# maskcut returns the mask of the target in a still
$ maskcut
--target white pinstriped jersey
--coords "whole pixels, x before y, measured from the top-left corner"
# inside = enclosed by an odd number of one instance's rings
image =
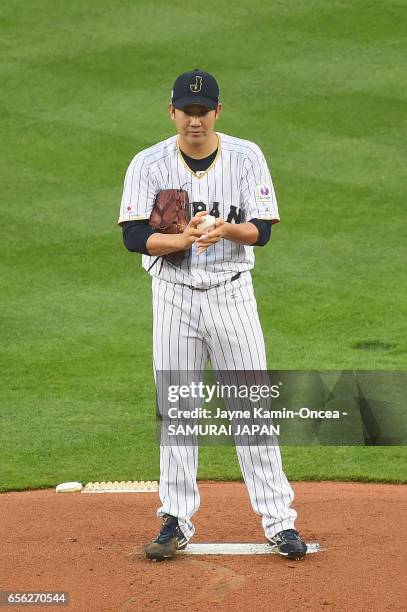
[[[230,222],[239,223],[255,218],[279,222],[279,216],[275,193],[270,172],[263,154],[255,143],[217,132],[219,143],[217,156],[211,166],[204,172],[194,173],[186,164],[178,148],[178,135],[173,136],[137,154],[130,163],[126,174],[118,223],[149,218],[158,192],[165,189],[184,189],[188,192],[192,216],[201,209]],[[167,281],[204,289],[218,285],[230,279],[234,274],[251,269],[254,265],[253,247],[222,240],[208,248],[206,252],[198,256],[195,246],[190,249],[182,263],[176,266],[165,260],[151,267],[150,274]],[[143,266],[147,271],[156,257],[143,255]]]

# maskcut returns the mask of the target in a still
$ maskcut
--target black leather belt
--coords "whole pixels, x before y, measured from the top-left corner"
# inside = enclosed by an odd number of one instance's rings
[[[241,276],[242,272],[238,272],[229,280],[224,282],[222,285],[227,283],[228,282],[232,282],[236,280]],[[195,291],[208,291],[206,290],[216,287],[203,288],[199,288],[187,285],[188,288]]]

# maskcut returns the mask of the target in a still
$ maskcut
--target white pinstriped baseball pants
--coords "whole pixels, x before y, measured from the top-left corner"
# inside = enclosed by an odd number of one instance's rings
[[[205,291],[193,290],[186,286],[172,283],[153,277],[153,349],[154,373],[161,370],[202,371],[209,358],[215,370],[267,370],[264,341],[257,310],[250,272],[244,272],[239,279]],[[267,539],[282,530],[293,528],[297,514],[290,506],[294,497],[292,489],[283,471],[279,446],[244,446],[236,445],[237,456],[254,511],[262,517],[262,523]],[[194,446],[160,446],[160,479],[159,492],[161,503],[156,515],[170,514],[177,517],[181,529],[187,539],[191,538],[195,529],[190,519],[199,508],[200,498],[196,480],[198,460],[198,448]]]

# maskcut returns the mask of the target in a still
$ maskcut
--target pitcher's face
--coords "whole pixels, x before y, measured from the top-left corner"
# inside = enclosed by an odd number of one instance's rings
[[[221,105],[219,104],[216,110],[211,110],[201,105],[195,104],[185,107],[181,110],[177,109],[170,105],[170,116],[175,125],[178,132],[186,142],[192,146],[201,146],[210,138],[214,131],[214,127],[221,110]]]

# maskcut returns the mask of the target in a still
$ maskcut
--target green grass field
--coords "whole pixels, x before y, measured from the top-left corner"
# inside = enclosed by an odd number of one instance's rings
[[[404,49],[405,11],[400,1],[322,0],[232,3],[222,0],[203,3],[75,0],[67,2],[9,0],[0,7],[1,89],[1,264],[2,290],[0,490],[49,486],[65,480],[158,479],[158,451],[155,441],[155,411],[151,361],[150,279],[141,269],[139,257],[125,252],[116,224],[125,168],[137,151],[174,133],[165,111],[174,77],[196,66],[214,73],[220,82],[224,111],[217,129],[259,143],[272,169],[282,219],[266,249],[258,249],[254,280],[268,351],[269,366],[274,369],[403,369],[407,367],[405,277],[406,264],[404,211],[405,125]],[[405,448],[290,448],[283,454],[290,479],[345,479],[407,482],[407,453]],[[233,448],[203,448],[201,454],[199,478],[240,478]]]

